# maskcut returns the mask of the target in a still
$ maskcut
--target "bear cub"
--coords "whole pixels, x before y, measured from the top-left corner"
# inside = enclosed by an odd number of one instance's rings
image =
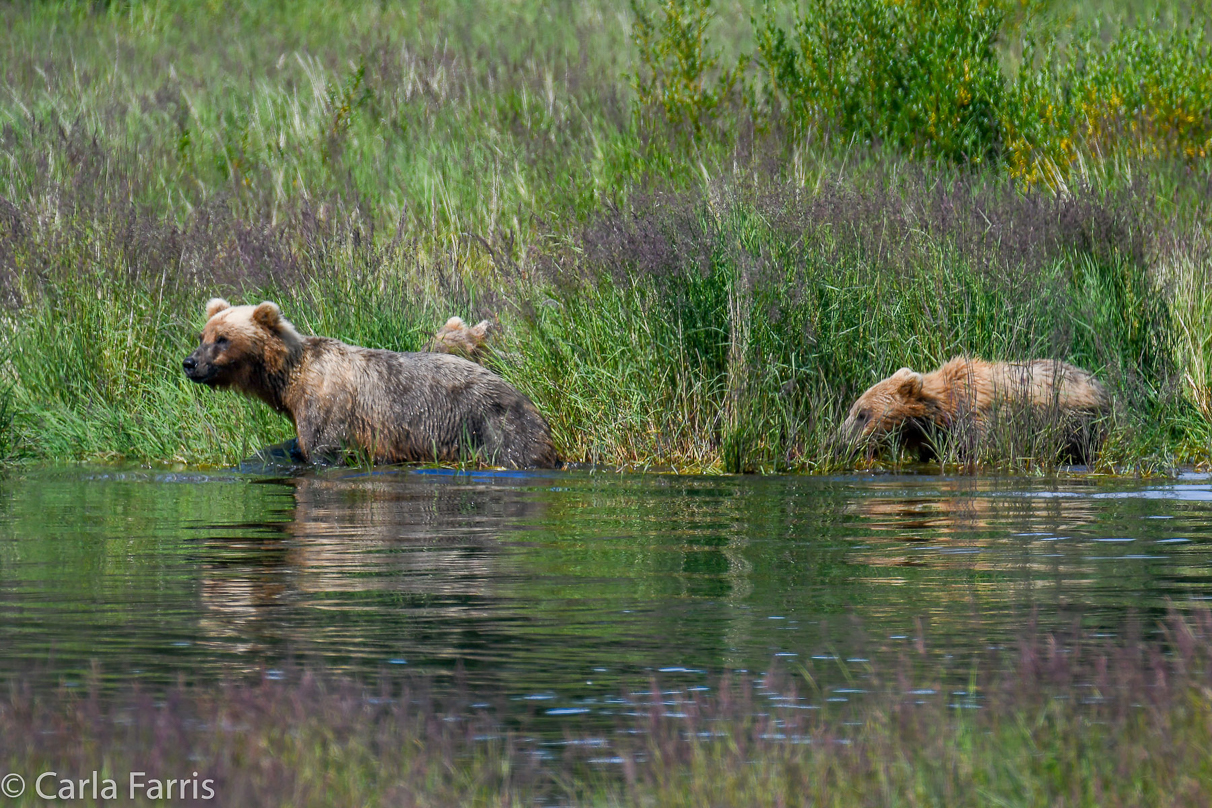
[[[1098,421],[1110,411],[1110,399],[1104,387],[1087,371],[1057,360],[992,363],[977,358],[955,357],[931,373],[922,374],[905,367],[865,391],[851,407],[838,437],[849,448],[865,447],[872,455],[880,443],[894,436],[925,459],[933,455],[934,439],[944,434],[961,439],[960,450],[970,450],[986,437],[996,418],[1028,416],[1043,424],[1060,424],[1064,430],[1062,454],[1079,463],[1089,463],[1096,454],[1104,434]]]
[[[484,320],[474,326],[468,326],[463,319],[457,316],[452,316],[446,322],[434,335],[426,350],[433,352],[449,353],[481,364],[489,349],[487,342],[492,326],[488,320]]]
[[[469,360],[445,353],[402,353],[352,346],[330,338],[300,335],[272,301],[238,307],[218,298],[208,301],[200,345],[182,363],[190,380],[216,388],[230,388],[258,398],[291,419],[297,431],[299,451],[308,462],[337,458],[349,450],[362,451],[381,464],[418,461],[456,462],[474,459],[493,465],[520,468],[549,468],[561,465],[551,441],[549,426],[530,400],[491,371]]]

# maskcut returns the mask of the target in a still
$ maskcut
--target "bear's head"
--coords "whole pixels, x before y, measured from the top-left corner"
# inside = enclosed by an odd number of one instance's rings
[[[902,368],[893,375],[877,383],[864,392],[852,406],[838,436],[843,443],[851,447],[877,442],[899,431],[908,424],[921,425],[932,419],[937,411],[938,403],[924,388],[924,376],[908,368]]]
[[[261,390],[272,378],[281,374],[302,344],[302,339],[273,302],[263,302],[258,305],[232,306],[225,300],[214,297],[206,306],[207,321],[200,336],[200,344],[183,362],[184,371],[191,381],[214,387],[235,387],[246,392],[261,394],[269,391]]]

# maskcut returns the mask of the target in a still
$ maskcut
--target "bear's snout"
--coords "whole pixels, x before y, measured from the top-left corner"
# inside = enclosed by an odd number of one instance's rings
[[[865,436],[862,428],[853,417],[848,417],[843,423],[830,437],[827,449],[838,459],[848,459],[857,456],[865,443]]]
[[[209,377],[213,374],[213,367],[203,359],[199,359],[196,351],[185,358],[182,363],[182,366],[186,376],[192,381],[202,383],[209,381]]]

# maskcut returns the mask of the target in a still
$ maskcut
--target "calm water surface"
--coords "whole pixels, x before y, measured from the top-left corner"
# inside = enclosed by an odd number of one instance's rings
[[[71,468],[12,472],[0,481],[0,671],[53,684],[77,681],[93,667],[114,681],[218,678],[310,660],[339,671],[415,670],[448,682],[459,668],[475,691],[570,712],[645,684],[654,673],[692,685],[728,670],[763,671],[778,659],[791,666],[814,657],[868,658],[903,650],[924,630],[933,653],[958,655],[1011,640],[1033,616],[1044,627],[1075,622],[1115,635],[1133,614],[1148,624],[1171,603],[1183,609],[1212,595],[1212,482],[1203,476],[1164,482],[986,479],[921,476],[785,477],[690,477],[575,473],[471,473],[333,470],[296,476]]]

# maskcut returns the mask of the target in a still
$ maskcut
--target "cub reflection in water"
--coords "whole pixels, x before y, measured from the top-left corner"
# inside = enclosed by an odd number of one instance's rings
[[[1032,496],[1031,492],[1001,492],[985,487],[962,484],[952,487],[952,496],[945,490],[906,496],[864,496],[848,503],[844,512],[855,517],[853,540],[863,545],[862,563],[877,567],[915,566],[958,567],[981,570],[1028,569],[1053,575],[1058,573],[1086,575],[1090,570],[1079,554],[1059,560],[1055,554],[1056,545],[1045,540],[1055,537],[1079,535],[1096,527],[1099,512],[1095,500],[1084,497]],[[937,544],[936,552],[920,552],[913,545]]]
[[[1095,522],[1096,512],[1093,502],[1085,498],[1035,497],[1028,495],[1001,498],[995,493],[973,492],[954,496],[915,496],[893,497],[866,496],[847,504],[846,512],[862,517],[862,527],[867,530],[897,532],[899,538],[906,541],[928,541],[942,536],[953,536],[987,532],[993,529],[1012,527],[1017,532],[1062,532]]]

